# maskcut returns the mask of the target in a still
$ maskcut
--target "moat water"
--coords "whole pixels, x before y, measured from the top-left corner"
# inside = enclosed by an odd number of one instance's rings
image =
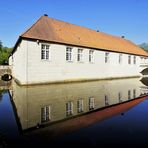
[[[138,78],[129,79],[107,80],[79,83],[57,84],[29,86],[19,86],[14,81],[1,83],[0,90],[0,148],[7,147],[23,147],[32,146],[41,147],[45,146],[52,147],[57,146],[74,147],[83,146],[96,147],[110,145],[108,146],[127,145],[148,145],[147,136],[148,138],[148,78],[139,79]]]

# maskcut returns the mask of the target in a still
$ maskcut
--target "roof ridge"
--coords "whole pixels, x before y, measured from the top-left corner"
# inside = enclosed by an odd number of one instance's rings
[[[51,19],[56,21],[64,23],[75,26],[85,29],[89,30],[90,31],[94,31],[92,32],[98,33],[104,35],[110,36],[118,39],[125,40],[125,41],[128,39],[122,38],[119,36],[113,35],[108,33],[102,32],[98,31],[100,32],[98,32],[95,30],[91,28],[88,28],[88,27],[75,24],[71,23],[58,19],[51,17],[45,16],[41,16],[32,26],[19,36],[23,36],[33,28],[41,19],[46,17],[47,19]]]
[[[41,16],[32,26],[19,36],[21,37],[19,38],[24,38],[37,39],[45,41],[52,41],[57,43],[70,44],[80,46],[88,47],[113,51],[123,52],[132,54],[131,53],[139,55],[148,55],[147,53],[135,44],[130,40],[114,35],[103,32],[97,32],[97,30],[93,30],[93,29],[78,25],[67,22],[50,17],[45,16]]]
[[[29,29],[28,29],[23,33],[19,36],[23,36],[33,28],[44,16],[41,16],[34,24],[33,22],[33,26],[32,24],[30,28],[29,26]]]

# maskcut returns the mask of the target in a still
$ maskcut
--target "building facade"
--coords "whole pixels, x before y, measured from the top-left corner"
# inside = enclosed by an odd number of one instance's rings
[[[148,54],[137,46],[125,39],[118,37],[116,37],[82,27],[59,21],[49,18],[46,16],[42,16],[30,29],[20,36],[9,59],[9,64],[12,65],[12,74],[14,78],[22,85],[46,83],[68,82],[75,81],[83,81],[88,80],[107,79],[127,77],[136,77],[141,75],[141,71],[146,67],[141,67],[141,63],[146,64]]]

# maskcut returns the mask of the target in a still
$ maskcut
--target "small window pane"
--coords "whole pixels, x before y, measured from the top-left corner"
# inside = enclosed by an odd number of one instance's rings
[[[118,93],[118,98],[120,104],[122,101],[122,96],[121,92]]]
[[[134,56],[134,60],[133,63],[136,64],[136,56]]]
[[[42,49],[45,49],[45,45],[42,44]]]
[[[94,51],[93,50],[89,50],[89,62],[93,62],[94,58],[93,60],[94,57],[93,56]]]
[[[78,113],[84,112],[83,111],[83,100],[81,99],[77,101],[77,109]]]
[[[108,106],[109,104],[109,100],[107,95],[105,95],[105,106]]]
[[[105,54],[105,63],[109,63],[109,53],[107,51]]]
[[[136,98],[136,89],[134,89],[133,92],[133,98]]]
[[[131,64],[131,56],[129,54],[128,59],[128,64]]]
[[[73,114],[73,102],[70,101],[66,103],[66,115],[68,116]]]
[[[93,110],[94,108],[94,99],[95,98],[91,97],[89,99],[89,110]]]
[[[128,90],[128,100],[132,99],[131,98],[131,92],[132,91]]]
[[[82,62],[83,53],[83,49],[78,49],[77,61]]]
[[[46,107],[42,107],[41,110],[41,123],[46,122],[48,122],[50,119],[50,107],[48,106],[44,106]]]
[[[41,51],[41,59],[45,59],[45,50],[43,48]]]
[[[122,54],[119,54],[119,64],[123,63],[122,62]]]

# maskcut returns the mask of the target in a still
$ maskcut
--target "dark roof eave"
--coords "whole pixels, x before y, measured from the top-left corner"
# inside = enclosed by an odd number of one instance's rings
[[[16,42],[14,47],[13,48],[13,49],[10,54],[9,57],[12,55],[13,55],[13,54],[16,50],[17,47],[20,42],[21,42],[22,38],[20,35],[18,39]]]
[[[133,54],[135,53],[130,53],[126,52],[116,51],[112,50],[112,51],[107,49],[99,48],[90,47],[81,45],[76,45],[68,43],[64,43],[55,41],[43,40],[44,39],[34,38],[24,37],[20,36],[22,40],[23,39],[30,40],[35,41],[33,40],[38,40],[42,42],[46,42],[50,43],[59,44],[70,46],[80,47],[84,48],[88,48],[98,50],[106,51],[110,52],[114,52],[126,54],[130,54],[138,56],[141,56],[148,57],[148,56],[140,54],[135,54],[137,53]]]
[[[140,54],[142,55],[136,54],[123,52],[113,51],[105,49],[97,48],[90,47],[77,45],[65,43],[58,42],[54,41],[44,40],[36,38],[31,38],[20,36],[19,37],[11,53],[9,57],[12,55],[13,55],[14,51],[15,52],[18,45],[21,41],[22,39],[29,40],[33,40],[31,41],[38,40],[43,42],[47,42],[61,44],[63,45],[64,43],[64,45],[73,46],[85,48],[89,48],[97,50],[109,51],[110,52],[115,52],[127,54],[131,54],[135,55],[140,56],[148,57],[148,56],[144,55]]]

